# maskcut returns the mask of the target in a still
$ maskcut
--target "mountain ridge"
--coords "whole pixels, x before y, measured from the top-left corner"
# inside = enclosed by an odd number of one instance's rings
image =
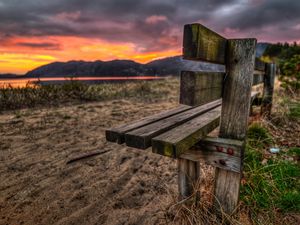
[[[77,61],[72,60],[67,62],[54,62],[37,68],[33,70],[26,73],[24,77],[75,77],[79,76],[83,77],[88,76],[96,76],[98,77],[105,76],[158,76],[179,75],[181,70],[205,70],[209,71],[213,70],[222,71],[224,66],[201,62],[191,61],[187,60],[183,60],[181,56],[175,56],[171,57],[167,57],[162,59],[155,60],[145,64],[139,63],[132,60],[122,60],[102,61],[98,60],[90,62],[81,60]]]
[[[151,61],[144,64],[136,62],[132,60],[119,60],[119,59],[108,61],[94,60],[96,61],[73,60],[66,62],[55,62],[44,65],[27,72],[23,77],[26,78],[59,77],[101,77],[108,76],[112,77],[123,76],[158,76],[179,75],[181,70],[202,71],[217,71],[222,72],[225,70],[224,66],[209,63],[186,60],[182,59],[182,56],[173,56]],[[256,56],[259,57],[262,55],[269,43],[257,43]],[[4,78],[9,76],[2,75],[0,73],[0,78]],[[14,77],[11,74],[9,77]]]

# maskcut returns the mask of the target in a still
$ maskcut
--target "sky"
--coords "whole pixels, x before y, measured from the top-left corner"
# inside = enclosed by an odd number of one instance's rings
[[[156,59],[181,54],[182,48],[183,25],[190,23],[200,23],[217,32],[227,38],[257,38],[259,42],[300,42],[300,0],[151,0],[0,0],[0,73],[13,73],[22,74],[36,67],[56,61],[82,60],[89,61],[99,60],[128,59],[143,63]]]

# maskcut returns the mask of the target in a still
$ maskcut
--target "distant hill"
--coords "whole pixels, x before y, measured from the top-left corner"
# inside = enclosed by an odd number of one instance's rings
[[[6,73],[8,74],[0,74],[0,79],[5,79],[14,78],[18,78],[22,76],[14,74]]]
[[[207,71],[214,70],[218,70],[222,71],[224,69],[223,66],[214,65],[212,64],[199,62],[183,60],[181,56],[177,56],[173,57],[170,57],[153,61],[146,64],[142,64],[129,60],[115,60],[106,62],[102,61],[87,62],[83,61],[56,62],[45,65],[28,72],[25,76],[28,77],[65,77],[88,76],[140,76],[144,75],[153,76],[158,76],[179,75],[181,70],[203,70]]]
[[[256,57],[261,57],[269,45],[272,45],[269,43],[258,43],[256,47]]]
[[[152,61],[146,64],[137,63],[131,60],[123,60],[101,61],[100,60],[92,62],[80,61],[58,62],[51,63],[37,68],[25,74],[26,77],[65,77],[88,76],[93,76],[97,77],[102,76],[141,76],[145,75],[150,76],[158,76],[179,75],[181,70],[202,71],[210,71],[215,70],[220,71],[224,71],[224,66],[201,62],[187,60],[183,60],[181,56],[175,56],[173,57],[169,57]],[[267,43],[257,43],[257,57],[261,56],[269,44]]]

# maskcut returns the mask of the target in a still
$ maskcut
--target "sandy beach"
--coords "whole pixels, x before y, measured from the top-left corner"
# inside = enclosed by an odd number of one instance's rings
[[[65,106],[27,109],[3,112],[0,116],[0,146],[1,150],[0,179],[0,224],[149,224],[165,224],[173,221],[175,212],[170,214],[169,207],[177,202],[177,168],[176,161],[159,155],[153,154],[150,149],[144,151],[106,142],[105,137],[105,129],[132,121],[174,107],[178,104],[178,88],[176,86],[164,100],[144,101],[134,99],[106,101]],[[67,162],[83,154],[97,152],[103,154],[69,163]]]
[[[1,130],[1,162],[0,169],[1,173],[0,224],[157,224],[164,221],[163,209],[168,206],[170,198],[167,191],[176,190],[176,161],[153,154],[149,151],[141,151],[106,142],[105,137],[105,129],[118,124],[140,118],[175,106],[174,103],[143,104],[128,100],[118,100],[105,102],[46,109],[24,110],[17,116],[13,113],[7,113],[0,116]],[[95,151],[108,151],[104,154],[87,159],[68,164],[67,161],[84,153]]]

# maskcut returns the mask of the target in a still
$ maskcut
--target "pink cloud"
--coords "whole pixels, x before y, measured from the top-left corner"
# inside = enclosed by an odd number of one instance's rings
[[[159,22],[164,22],[168,20],[169,19],[165,16],[159,15],[153,15],[151,16],[146,18],[145,22],[148,24],[155,24]]]
[[[56,15],[55,17],[60,20],[75,20],[80,18],[81,14],[81,12],[79,11],[75,11],[77,12],[63,12]]]

